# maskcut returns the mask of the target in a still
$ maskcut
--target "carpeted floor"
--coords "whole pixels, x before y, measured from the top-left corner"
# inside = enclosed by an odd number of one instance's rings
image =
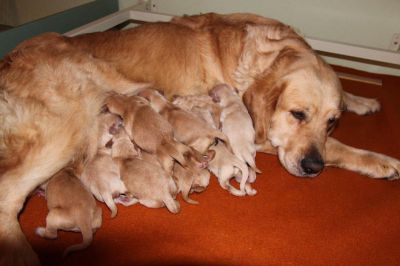
[[[293,177],[281,166],[276,157],[263,154],[257,154],[257,165],[264,172],[257,177],[255,187],[258,191],[257,196],[240,198],[232,196],[220,188],[214,177],[207,191],[191,197],[199,201],[200,205],[188,205],[181,200],[181,212],[176,216],[164,209],[149,209],[139,205],[127,208],[120,205],[116,219],[110,219],[110,212],[103,206],[103,226],[96,233],[92,244],[87,250],[73,254],[61,261],[62,251],[68,246],[82,241],[80,233],[59,232],[59,240],[44,240],[34,234],[34,229],[45,224],[47,209],[45,199],[34,195],[28,202],[20,218],[23,229],[44,265],[253,265],[400,265],[400,181],[374,180],[342,169],[328,168],[317,178],[307,179]],[[344,89],[359,95],[378,98],[384,106],[379,113],[362,117],[345,112],[333,136],[347,144],[379,152],[400,158],[400,77],[373,75],[341,68],[339,70],[383,79],[383,87],[352,81],[343,81]]]

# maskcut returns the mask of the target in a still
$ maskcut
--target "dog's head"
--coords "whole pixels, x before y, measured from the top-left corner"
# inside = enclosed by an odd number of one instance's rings
[[[261,74],[260,76],[245,93],[243,99],[252,117],[256,132],[256,143],[261,144],[269,141],[277,150],[280,161],[289,172],[297,176],[312,177],[317,175],[324,169],[325,143],[341,114],[342,106],[342,91],[340,83],[334,71],[316,55],[312,53],[304,55],[293,50],[281,51],[276,61],[269,72]]]

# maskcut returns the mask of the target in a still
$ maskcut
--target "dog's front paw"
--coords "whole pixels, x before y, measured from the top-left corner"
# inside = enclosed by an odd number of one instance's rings
[[[400,178],[400,161],[397,160],[393,158],[386,156],[382,156],[375,166],[373,171],[369,175],[374,178],[386,178],[389,180],[396,180]]]

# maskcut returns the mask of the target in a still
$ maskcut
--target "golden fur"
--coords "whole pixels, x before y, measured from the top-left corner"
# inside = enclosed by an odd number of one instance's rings
[[[140,82],[149,82],[163,90],[167,98],[177,95],[205,94],[218,83],[227,83],[238,89],[253,120],[258,150],[277,154],[287,170],[296,175],[315,176],[325,164],[352,170],[376,178],[398,178],[400,167],[399,160],[382,155],[349,147],[331,138],[329,134],[344,108],[359,114],[365,114],[379,110],[379,103],[375,100],[358,97],[342,91],[339,80],[333,71],[309,46],[304,40],[289,27],[277,21],[250,14],[234,14],[228,15],[206,14],[192,17],[175,18],[172,23],[152,23],[122,32],[104,32],[63,39],[56,34],[44,35],[21,44],[0,63],[0,121],[2,125],[0,132],[0,219],[3,223],[0,227],[1,262],[5,264],[29,262],[34,265],[38,261],[22,233],[17,221],[17,216],[28,193],[64,166],[72,161],[91,157],[96,146],[87,140],[92,136],[97,136],[96,116],[102,104],[105,93],[112,90],[122,93],[132,92],[136,87],[124,79],[115,69],[128,79]]]
[[[59,34],[45,34],[22,43],[3,59],[0,65],[0,182],[0,219],[2,223],[0,227],[0,264],[5,265],[24,264],[39,264],[38,259],[24,237],[17,221],[17,215],[29,193],[66,165],[89,160],[96,153],[98,131],[97,118],[108,92],[113,90],[122,93],[131,93],[142,86],[126,80],[110,66],[86,53],[71,46]]]

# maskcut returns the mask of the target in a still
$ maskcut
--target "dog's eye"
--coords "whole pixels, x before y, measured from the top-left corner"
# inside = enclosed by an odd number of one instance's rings
[[[290,112],[294,118],[298,119],[297,120],[301,121],[305,120],[306,116],[306,114],[302,111],[297,111],[294,110],[290,111]]]

